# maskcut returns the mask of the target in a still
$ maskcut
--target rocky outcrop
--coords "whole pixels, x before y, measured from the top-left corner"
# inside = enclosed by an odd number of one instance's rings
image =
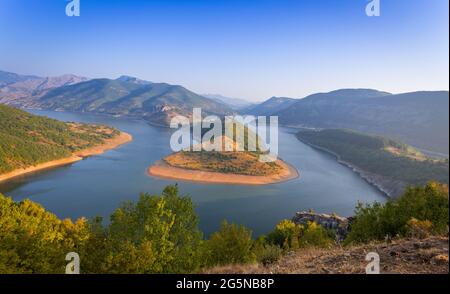
[[[297,212],[295,216],[292,219],[293,222],[300,225],[305,225],[310,222],[314,222],[320,225],[326,229],[335,231],[336,235],[336,238],[338,242],[342,241],[350,230],[350,226],[353,219],[352,217],[348,218],[343,217],[333,214],[332,215],[326,214],[320,214],[312,212]]]

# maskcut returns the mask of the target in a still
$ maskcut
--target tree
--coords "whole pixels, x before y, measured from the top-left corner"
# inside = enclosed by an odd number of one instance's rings
[[[230,224],[226,221],[223,221],[220,230],[212,234],[211,238],[207,241],[206,250],[207,266],[234,264],[241,264],[254,262],[256,261],[256,257],[252,250],[253,241],[252,238],[252,232],[243,226],[242,225]]]
[[[73,223],[71,220],[61,220],[53,214],[48,212],[41,206],[29,200],[25,200],[21,202],[14,202],[11,198],[7,198],[0,194],[0,273],[64,273],[66,264],[65,257],[67,253],[78,250],[83,247],[89,236],[89,228],[86,219],[82,218]]]
[[[108,272],[124,271],[132,273],[164,273],[191,272],[197,270],[200,266],[200,244],[202,236],[198,228],[198,218],[194,211],[194,207],[190,198],[178,196],[178,186],[167,186],[161,196],[155,195],[142,194],[136,204],[129,202],[124,204],[111,215],[111,221],[106,231],[106,247],[108,252],[102,270]],[[118,266],[126,262],[127,266]]]
[[[355,220],[351,226],[351,230],[345,241],[347,243],[361,243],[373,240],[381,240],[387,236],[392,237],[407,235],[410,228],[407,223],[414,219],[421,222],[431,222],[430,233],[435,234],[442,234],[448,232],[449,214],[449,201],[448,186],[434,182],[430,182],[425,187],[410,187],[406,191],[399,199],[391,200],[384,205],[377,203],[366,205],[359,204],[356,208],[355,213]]]

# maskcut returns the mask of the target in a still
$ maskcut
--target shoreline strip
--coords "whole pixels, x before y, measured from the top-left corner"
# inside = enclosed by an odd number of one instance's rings
[[[105,140],[103,144],[78,151],[74,153],[69,157],[64,158],[51,161],[32,166],[25,168],[17,169],[13,171],[0,175],[0,184],[8,180],[27,174],[47,169],[54,168],[74,163],[80,161],[85,158],[92,156],[99,155],[109,150],[114,149],[124,144],[129,142],[133,139],[131,135],[124,132],[120,132],[120,134],[112,138]]]
[[[165,161],[159,160],[147,169],[147,174],[154,177],[171,180],[176,180],[200,183],[215,184],[227,184],[250,185],[261,185],[281,183],[298,178],[300,176],[298,170],[289,164],[279,159],[277,163],[284,167],[283,171],[277,175],[267,176],[255,176],[234,174],[215,172],[197,170],[185,169],[168,165]]]

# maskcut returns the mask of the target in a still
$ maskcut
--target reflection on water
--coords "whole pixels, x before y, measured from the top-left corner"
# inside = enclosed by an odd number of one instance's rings
[[[32,112],[65,121],[77,121],[108,124],[116,127],[133,135],[134,141],[99,156],[88,158],[77,163],[21,177],[0,185],[0,192],[12,197],[18,201],[28,198],[40,203],[60,217],[107,216],[122,202],[129,200],[137,200],[140,192],[159,193],[167,185],[177,181],[156,179],[146,175],[146,168],[157,160],[171,153],[169,142],[172,130],[150,126],[146,122],[98,115],[40,111]],[[333,157],[313,149],[297,140],[289,129],[281,129],[279,140],[279,153],[281,158],[289,162],[299,170],[300,177],[289,182],[260,186],[202,184],[185,182],[178,182],[182,194],[187,194],[192,197],[201,221],[201,229],[207,234],[217,229],[223,219],[233,222],[244,224],[253,230],[256,235],[269,231],[279,220],[292,217],[296,211],[312,209],[318,212],[334,212],[346,216],[351,215],[357,201],[368,202],[378,201],[383,203],[386,198],[349,169],[337,163]]]

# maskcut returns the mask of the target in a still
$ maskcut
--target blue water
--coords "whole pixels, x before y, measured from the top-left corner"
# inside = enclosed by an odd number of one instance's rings
[[[88,114],[84,114],[42,111],[33,111],[33,113],[61,120],[108,124],[133,135],[133,141],[114,150],[109,151],[99,156],[91,157],[71,165],[39,172],[21,177],[0,185],[0,192],[18,201],[28,198],[43,205],[47,209],[62,218],[71,218],[101,216],[108,217],[114,209],[124,201],[137,200],[141,192],[160,193],[166,185],[176,183],[171,180],[163,180],[147,176],[146,170],[152,163],[171,153],[169,139],[173,130],[151,126],[143,121]],[[223,219],[245,225],[252,229],[255,235],[269,232],[281,219],[290,218],[298,211],[313,209],[317,212],[336,213],[345,216],[352,215],[356,202],[383,202],[387,199],[378,191],[349,169],[337,163],[333,157],[310,147],[297,140],[290,129],[281,129],[279,140],[279,156],[297,168],[301,174],[299,178],[289,182],[260,186],[200,184],[185,182],[178,182],[181,193],[191,197],[196,206],[196,210],[200,217],[200,227],[207,234],[216,230]]]

